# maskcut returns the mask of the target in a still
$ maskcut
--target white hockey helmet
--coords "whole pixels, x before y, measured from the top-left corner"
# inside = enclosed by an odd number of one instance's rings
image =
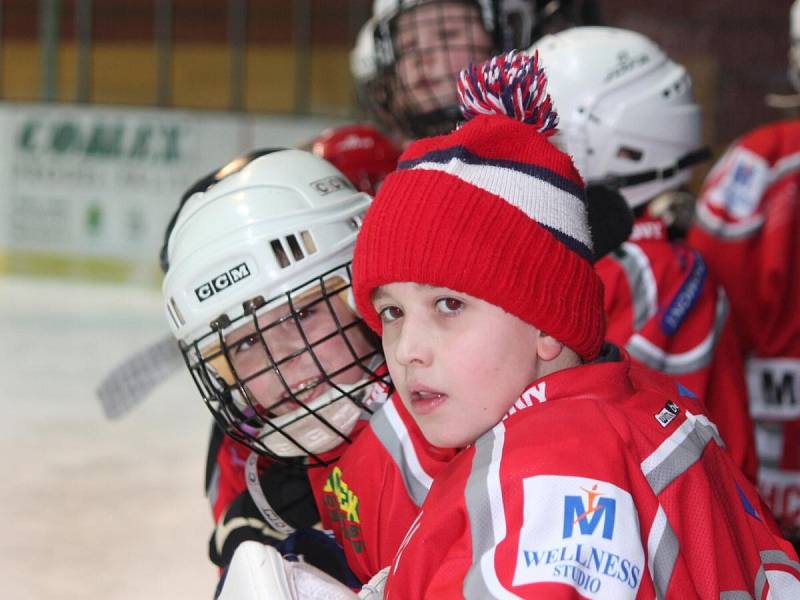
[[[621,191],[632,208],[643,205],[663,192],[675,189],[690,179],[692,165],[708,158],[709,150],[701,144],[701,109],[694,101],[691,80],[685,68],[669,59],[659,47],[645,36],[632,31],[607,27],[576,27],[539,39],[529,51],[537,51],[548,75],[548,91],[559,114],[559,132],[552,140],[572,156],[580,173],[589,184],[606,184]]]
[[[245,164],[231,162],[231,175],[222,174],[205,190],[193,194],[183,203],[167,239],[168,268],[162,285],[167,318],[183,352],[186,363],[208,407],[228,434],[260,453],[281,460],[305,457],[307,466],[327,464],[332,458],[323,455],[343,443],[370,402],[367,396],[377,378],[374,368],[383,362],[378,345],[354,311],[350,299],[350,262],[360,221],[371,200],[367,194],[357,192],[337,169],[321,158],[299,150],[280,150],[256,158]],[[333,362],[329,359],[334,344],[339,351]]]
[[[377,62],[375,33],[376,25],[374,19],[368,19],[361,28],[357,36],[355,45],[350,53],[350,68],[355,88],[358,105],[368,113],[370,117],[384,128],[390,130],[394,128],[393,120],[387,111],[385,74],[379,71]]]
[[[788,77],[790,82],[796,91],[800,93],[800,0],[794,0],[790,10],[790,45],[789,56]]]

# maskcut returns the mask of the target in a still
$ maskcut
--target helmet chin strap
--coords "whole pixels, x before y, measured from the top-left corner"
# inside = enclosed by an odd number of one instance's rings
[[[616,190],[657,180],[667,179],[674,176],[679,172],[687,168],[708,160],[711,156],[711,152],[708,146],[703,146],[684,155],[671,165],[667,167],[659,169],[652,169],[645,171],[623,175],[611,174],[604,178],[589,182],[593,185],[604,185]]]
[[[273,507],[266,497],[260,483],[257,465],[258,454],[251,450],[245,465],[245,478],[249,494],[255,505],[268,524],[274,529],[284,535],[288,536],[294,532],[295,528],[288,524]]]

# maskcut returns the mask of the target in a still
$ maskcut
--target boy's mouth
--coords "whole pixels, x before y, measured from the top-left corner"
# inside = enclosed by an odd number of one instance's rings
[[[428,414],[434,411],[448,399],[447,395],[433,390],[417,388],[413,388],[409,390],[411,408],[415,414],[422,415]]]
[[[317,376],[301,382],[291,388],[290,393],[286,393],[275,403],[270,407],[270,411],[271,416],[280,416],[300,407],[303,404],[307,404],[315,398],[322,390],[322,377]]]

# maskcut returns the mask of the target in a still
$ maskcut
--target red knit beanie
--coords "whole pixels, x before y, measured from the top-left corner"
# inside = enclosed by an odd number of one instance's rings
[[[403,153],[397,170],[388,176],[368,211],[357,241],[353,263],[353,286],[357,307],[368,325],[380,334],[381,322],[370,300],[375,289],[391,282],[412,282],[453,289],[492,303],[559,340],[587,361],[597,357],[605,334],[602,284],[594,269],[583,182],[569,157],[548,141],[558,119],[545,92],[546,80],[536,58],[513,52],[461,72],[459,88],[466,124],[450,134],[418,140]]]

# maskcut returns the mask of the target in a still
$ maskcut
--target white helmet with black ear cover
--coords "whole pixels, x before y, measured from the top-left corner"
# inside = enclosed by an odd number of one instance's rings
[[[632,208],[641,206],[665,191],[673,190],[690,180],[692,166],[709,157],[709,150],[701,143],[701,109],[694,100],[691,79],[685,68],[668,57],[661,48],[645,36],[629,30],[606,27],[576,27],[542,38],[531,47],[530,52],[537,51],[548,75],[548,90],[559,115],[559,132],[552,140],[572,156],[580,173],[589,184],[605,184],[619,190]]]
[[[350,266],[357,232],[371,197],[355,190],[343,174],[326,161],[305,151],[286,149],[233,161],[182,201],[167,236],[163,293],[167,318],[205,403],[226,433],[271,459],[294,462],[301,456],[307,466],[327,464],[333,458],[321,456],[345,442],[363,412],[368,412],[372,386],[379,378],[374,369],[383,362],[378,343],[352,308]]]

